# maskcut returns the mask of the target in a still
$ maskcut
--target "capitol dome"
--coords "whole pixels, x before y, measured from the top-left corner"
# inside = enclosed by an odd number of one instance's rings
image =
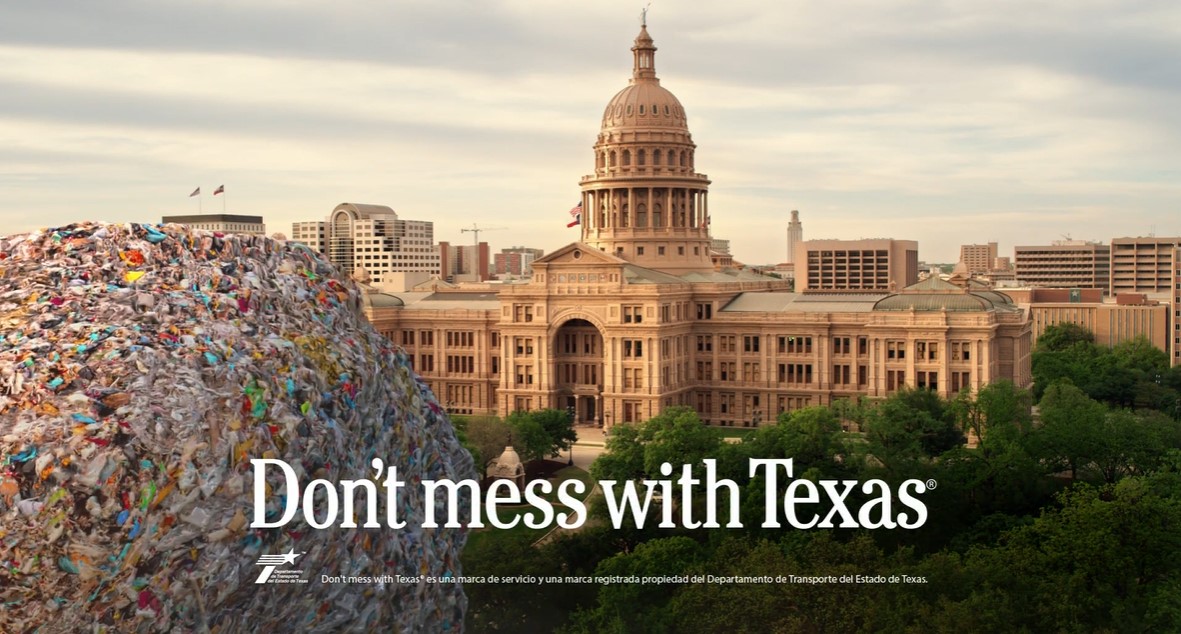
[[[711,272],[715,269],[710,255],[708,196],[709,178],[695,170],[695,148],[682,104],[671,92],[661,86],[655,72],[655,44],[644,23],[632,46],[633,73],[628,85],[613,96],[604,112],[601,127],[594,148],[595,172],[580,179],[583,198],[578,207],[583,243],[633,264],[674,275]]]
[[[669,91],[661,86],[654,69],[654,54],[657,50],[644,25],[632,48],[635,58],[633,76],[628,85],[613,97],[604,111],[602,124],[604,129],[623,127],[671,127],[687,129],[687,121],[684,109],[678,99]]]

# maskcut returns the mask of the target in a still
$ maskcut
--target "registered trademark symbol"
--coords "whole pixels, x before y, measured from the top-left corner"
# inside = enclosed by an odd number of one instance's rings
[[[932,490],[936,489],[937,485],[937,481],[934,479],[928,479],[926,482],[926,487],[928,490]]]

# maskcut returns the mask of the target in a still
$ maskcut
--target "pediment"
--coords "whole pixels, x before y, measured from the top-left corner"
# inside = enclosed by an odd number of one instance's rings
[[[608,254],[596,248],[581,242],[574,242],[534,261],[532,265],[535,269],[551,267],[555,268],[578,267],[585,267],[589,265],[608,265],[623,266],[628,262],[612,254]]]

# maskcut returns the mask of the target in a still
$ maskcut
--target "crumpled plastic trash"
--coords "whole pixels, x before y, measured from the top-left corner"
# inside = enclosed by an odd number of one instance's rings
[[[311,250],[260,236],[226,235],[174,225],[83,223],[0,239],[0,632],[228,632],[461,631],[466,602],[459,584],[321,584],[321,576],[458,576],[464,530],[425,529],[420,480],[475,478],[475,468],[434,396],[412,370],[405,354],[364,322],[357,288]],[[301,512],[283,528],[251,530],[253,479],[250,458],[281,458],[293,466],[304,486],[314,477],[335,480],[372,478],[371,459],[380,458],[407,483],[397,501],[405,529],[312,529]],[[294,566],[308,583],[258,584],[260,555],[302,553]],[[268,509],[278,509],[287,494],[280,472],[267,472]]]

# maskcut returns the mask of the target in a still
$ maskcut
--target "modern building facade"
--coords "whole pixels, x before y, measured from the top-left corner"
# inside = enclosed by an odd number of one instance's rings
[[[1017,283],[1035,287],[1064,288],[1093,288],[1108,289],[1110,284],[1111,264],[1111,246],[1079,240],[1061,240],[1045,246],[1016,246],[1014,256],[1015,275]]]
[[[531,275],[532,262],[544,255],[544,249],[516,246],[509,248],[502,249],[500,253],[494,254],[493,263],[494,273],[499,276],[508,275],[518,276]]]
[[[448,242],[440,242],[439,246],[440,264],[443,278],[449,282],[457,283],[464,282],[483,282],[489,279],[492,272],[489,245],[485,241],[472,245],[454,245]]]
[[[801,262],[795,266],[797,287],[807,291],[889,292],[918,283],[918,245],[917,241],[886,239],[862,239],[858,240],[811,240],[800,243]]]
[[[322,253],[339,268],[349,274],[363,275],[374,284],[381,285],[391,273],[412,272],[424,272],[437,275],[441,272],[439,250],[433,241],[433,222],[401,219],[395,211],[388,206],[368,204],[341,203],[331,213],[326,221],[299,222],[293,223],[291,240],[303,243]]]
[[[1181,237],[1124,237],[1111,240],[1111,275],[1110,290],[1111,294],[1130,292],[1153,293],[1168,293],[1175,290],[1177,273],[1180,268],[1175,253],[1181,246]]]
[[[1170,355],[1172,366],[1181,365],[1181,246],[1173,249],[1174,274],[1171,307],[1171,345]]]
[[[317,252],[322,253],[326,253],[327,243],[327,229],[328,223],[325,221],[302,221],[293,223],[291,241],[302,243]]]
[[[961,245],[960,263],[964,265],[967,275],[983,275],[998,267],[998,245],[995,241],[984,244]]]
[[[1175,366],[1181,365],[1181,237],[1124,237],[1112,239],[1111,248],[1111,293],[1139,292],[1157,296],[1170,303],[1169,310],[1170,319],[1168,340],[1171,363]]]
[[[868,246],[874,292],[792,293],[786,280],[712,264],[707,177],[696,170],[696,150],[681,102],[656,79],[655,46],[644,26],[633,44],[633,79],[608,102],[593,149],[594,172],[581,179],[583,215],[580,239],[534,261],[529,281],[476,292],[433,290],[398,294],[371,292],[365,307],[374,327],[401,345],[444,404],[453,412],[498,414],[542,408],[572,408],[578,420],[607,426],[644,420],[673,405],[688,405],[713,425],[753,425],[771,421],[781,412],[858,396],[883,397],[907,385],[928,388],[947,395],[1004,378],[1023,386],[1029,383],[1030,326],[1026,315],[1002,294],[934,279],[903,289],[917,274],[917,244],[898,241]],[[894,279],[899,292],[882,292]]]
[[[1097,345],[1109,347],[1143,336],[1162,351],[1169,352],[1169,305],[1148,299],[1142,294],[1124,294],[1104,302],[1100,289],[1032,289],[1028,304],[1032,326],[1032,340],[1034,344],[1048,326],[1066,323],[1076,324],[1092,332]]]
[[[181,224],[197,229],[202,229],[226,233],[265,235],[265,224],[262,216],[226,214],[199,214],[195,215],[184,215],[164,216],[161,220],[162,224],[176,223]]]

